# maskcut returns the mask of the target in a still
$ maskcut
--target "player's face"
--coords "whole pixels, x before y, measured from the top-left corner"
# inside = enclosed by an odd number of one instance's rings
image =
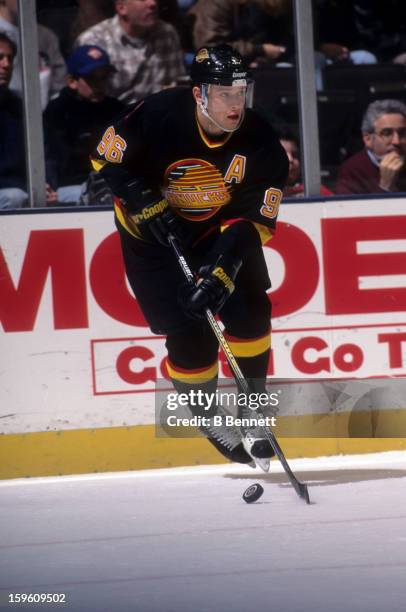
[[[378,157],[382,157],[395,150],[399,155],[406,155],[406,119],[403,115],[395,113],[389,114],[385,114],[379,117],[374,126],[374,133],[363,135],[364,141],[367,147]]]
[[[13,51],[9,44],[6,42],[0,42],[0,86],[7,86],[11,79],[13,67],[13,62],[14,58]]]
[[[287,155],[289,162],[288,185],[294,185],[298,180],[300,176],[300,164],[298,148],[295,142],[291,140],[287,140],[281,139],[281,143]]]
[[[207,109],[208,113],[218,124],[226,129],[235,129],[241,122],[244,113],[246,98],[246,86],[231,86],[209,85]]]
[[[156,25],[158,18],[158,7],[157,0],[120,0],[116,3],[117,11],[132,27],[144,28],[148,29],[153,27]]]
[[[81,98],[94,103],[100,102],[105,98],[109,74],[109,69],[106,67],[98,67],[87,75],[70,80],[69,86],[76,91]]]

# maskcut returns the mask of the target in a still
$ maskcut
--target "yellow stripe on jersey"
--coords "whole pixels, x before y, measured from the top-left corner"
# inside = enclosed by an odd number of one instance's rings
[[[257,222],[252,222],[252,223],[258,232],[261,240],[262,245],[266,244],[273,236],[274,234],[274,229],[273,229],[262,224],[256,223]]]
[[[204,131],[201,127],[197,118],[197,113],[196,116],[196,121],[199,133],[201,138],[206,145],[210,148],[218,148],[222,146],[229,140],[233,133],[234,132],[227,133],[227,134],[223,140],[219,141],[220,140],[212,141],[211,141],[207,134]]]
[[[268,227],[258,223],[251,221],[252,220],[241,218],[243,219],[237,219],[233,221],[232,220],[224,222],[220,227],[220,231],[223,232],[233,225],[233,223],[240,221],[246,221],[250,222],[254,226],[258,233],[260,237],[262,245],[263,245],[274,236],[274,229]]]
[[[95,158],[91,158],[91,164],[93,168],[94,171],[98,172],[109,162],[102,160],[100,160]]]
[[[191,369],[186,370],[175,365],[167,358],[166,363],[168,372],[171,378],[177,380],[191,384],[206,382],[216,377],[218,372],[218,363],[217,361],[211,365],[203,368]]]
[[[258,338],[250,339],[244,339],[231,336],[225,333],[224,335],[235,357],[254,357],[263,353],[271,347],[271,332],[269,331],[265,335]]]

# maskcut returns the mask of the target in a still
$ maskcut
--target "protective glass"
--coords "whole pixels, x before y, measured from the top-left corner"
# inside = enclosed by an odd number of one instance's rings
[[[214,110],[225,110],[234,108],[239,109],[252,106],[253,96],[253,86],[254,84],[252,80],[242,80],[234,82],[236,83],[231,86],[208,84],[202,84],[202,96]]]

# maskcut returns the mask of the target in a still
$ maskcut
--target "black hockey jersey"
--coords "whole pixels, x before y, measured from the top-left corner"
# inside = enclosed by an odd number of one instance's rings
[[[143,206],[130,194],[133,179],[141,179],[146,187],[159,192],[187,226],[192,236],[198,239],[215,227],[223,229],[237,220],[247,220],[254,224],[264,242],[270,237],[274,230],[283,188],[288,172],[287,157],[274,131],[266,121],[251,109],[247,109],[242,125],[234,133],[225,133],[221,139],[212,140],[203,132],[196,118],[196,104],[190,89],[169,89],[153,95],[138,103],[114,123],[107,128],[92,161],[93,167],[101,172],[119,198],[115,208],[118,221],[125,229],[136,237],[141,237],[131,217]]]

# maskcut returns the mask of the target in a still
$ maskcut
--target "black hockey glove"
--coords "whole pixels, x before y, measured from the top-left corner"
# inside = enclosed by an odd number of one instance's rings
[[[196,286],[184,285],[181,289],[179,297],[179,301],[182,308],[191,318],[198,319],[204,319],[207,307],[215,314],[221,309],[228,298],[233,292],[235,287],[234,282],[242,263],[241,259],[234,257],[232,258],[227,255],[220,255],[214,265],[204,266],[199,269],[199,279]]]
[[[180,242],[184,242],[184,229],[181,225],[181,221],[173,212],[164,198],[162,200],[146,205],[136,214],[132,215],[132,219],[140,231],[143,236],[147,239],[155,238],[161,245],[168,246],[168,242],[167,238],[170,233],[174,235]]]

